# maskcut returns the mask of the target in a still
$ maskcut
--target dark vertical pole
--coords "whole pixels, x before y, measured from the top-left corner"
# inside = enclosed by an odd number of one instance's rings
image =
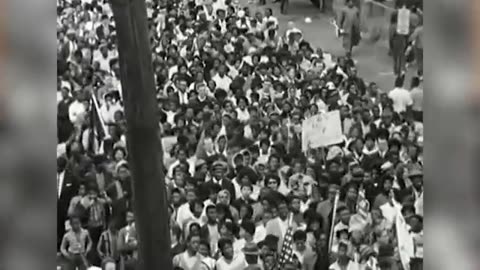
[[[164,175],[162,168],[162,147],[158,135],[159,129],[156,114],[156,103],[155,90],[151,51],[147,31],[147,17],[145,0],[111,0],[112,7],[116,26],[122,87],[127,125],[127,143],[129,155],[129,161],[132,171],[133,181],[134,209],[139,240],[139,270],[149,270],[172,269],[172,263],[170,257],[170,240],[167,204]]]

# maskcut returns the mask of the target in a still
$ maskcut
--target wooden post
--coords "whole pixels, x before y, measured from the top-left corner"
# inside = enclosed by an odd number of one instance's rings
[[[111,4],[116,26],[122,87],[127,125],[127,142],[129,161],[133,178],[133,202],[139,241],[139,258],[137,270],[149,270],[172,269],[172,262],[170,256],[170,236],[165,181],[165,176],[162,170],[163,162],[162,146],[158,136],[159,128],[156,113],[156,106],[155,87],[150,44],[147,32],[147,17],[145,0],[111,0]]]

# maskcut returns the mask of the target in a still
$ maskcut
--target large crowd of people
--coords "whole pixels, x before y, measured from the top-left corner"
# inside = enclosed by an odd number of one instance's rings
[[[397,76],[393,89],[380,89],[375,83],[359,77],[352,55],[333,56],[305,40],[302,31],[290,22],[283,32],[272,9],[229,0],[147,1],[148,25],[156,86],[159,130],[164,152],[165,182],[168,199],[172,263],[176,270],[312,269],[422,269],[423,259],[423,151],[422,83],[420,77],[414,77],[409,88],[404,87],[404,76]],[[137,261],[138,247],[126,134],[127,129],[122,100],[116,33],[112,11],[107,0],[58,0],[57,5],[58,84],[57,89],[58,117],[57,176],[58,198],[58,247],[59,269],[86,269],[91,266],[107,269],[135,270]],[[339,110],[343,138],[341,143],[302,151],[302,122],[311,116]]]

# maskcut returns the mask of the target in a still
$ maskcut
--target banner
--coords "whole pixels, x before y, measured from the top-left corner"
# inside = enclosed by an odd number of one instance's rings
[[[395,220],[395,226],[397,237],[398,249],[400,257],[401,262],[404,270],[410,270],[410,260],[414,255],[414,244],[412,236],[410,234],[408,226],[402,214],[398,210]]]
[[[343,137],[341,125],[340,114],[338,110],[337,110],[315,115],[305,120],[302,125],[302,151],[306,152],[309,149],[323,147],[343,142]]]

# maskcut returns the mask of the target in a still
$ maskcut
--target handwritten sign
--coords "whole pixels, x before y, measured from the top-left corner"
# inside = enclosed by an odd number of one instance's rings
[[[409,34],[410,26],[410,10],[405,7],[403,7],[398,10],[397,25],[397,33],[403,35],[407,35]]]
[[[328,146],[342,142],[343,138],[341,125],[340,114],[338,110],[333,111],[312,116],[304,121],[302,125],[302,150],[307,151],[308,149]]]

